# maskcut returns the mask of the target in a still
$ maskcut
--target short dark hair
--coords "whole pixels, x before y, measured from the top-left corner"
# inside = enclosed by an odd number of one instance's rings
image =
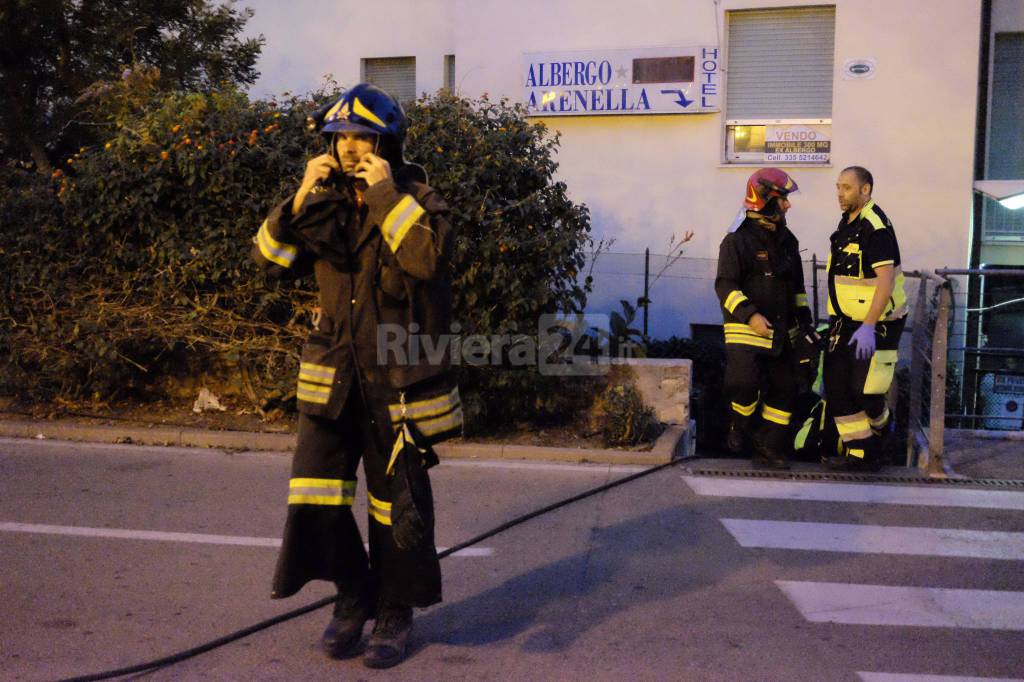
[[[872,173],[865,168],[860,166],[851,166],[843,169],[842,173],[851,172],[855,174],[859,182],[862,186],[866,184],[870,185],[873,192],[874,182]]]

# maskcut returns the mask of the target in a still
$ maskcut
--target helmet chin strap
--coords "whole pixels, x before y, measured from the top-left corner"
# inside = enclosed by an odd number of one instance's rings
[[[329,152],[332,158],[340,165],[340,159],[337,152],[337,145],[338,133],[332,133],[330,138],[329,145]]]

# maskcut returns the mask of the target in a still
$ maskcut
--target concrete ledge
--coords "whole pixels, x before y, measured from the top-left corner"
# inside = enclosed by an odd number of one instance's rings
[[[239,431],[222,431],[156,426],[150,427],[107,425],[88,425],[67,423],[12,420],[0,420],[0,436],[18,438],[41,438],[85,442],[198,447],[291,453],[297,440],[295,434]],[[441,459],[504,459],[656,465],[673,459],[692,456],[692,421],[690,429],[675,425],[668,426],[649,451],[641,451],[527,446],[507,444],[445,443],[437,447]]]
[[[676,459],[692,456],[692,444],[691,431],[679,425],[669,425],[649,451],[640,451],[532,446],[508,444],[443,443],[436,448],[441,459],[506,459],[625,464],[657,465]]]
[[[630,375],[644,402],[654,410],[658,420],[665,424],[687,426],[690,422],[690,392],[692,380],[692,360],[683,359],[613,358],[610,365]]]

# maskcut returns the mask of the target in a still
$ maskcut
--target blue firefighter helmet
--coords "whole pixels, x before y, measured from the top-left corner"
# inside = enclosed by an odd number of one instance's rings
[[[404,141],[407,128],[407,119],[399,102],[381,89],[367,83],[361,83],[344,92],[323,114],[320,132],[326,135],[347,131],[360,132],[379,135],[383,141],[388,141],[392,146],[400,148]]]

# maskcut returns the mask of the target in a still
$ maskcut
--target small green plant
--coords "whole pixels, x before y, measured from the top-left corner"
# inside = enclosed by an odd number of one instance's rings
[[[632,326],[635,321],[637,309],[626,300],[620,300],[622,312],[612,311],[609,316],[609,325],[608,330],[592,326],[588,331],[594,341],[591,345],[591,350],[594,354],[613,358],[646,357],[646,340],[641,331]]]

